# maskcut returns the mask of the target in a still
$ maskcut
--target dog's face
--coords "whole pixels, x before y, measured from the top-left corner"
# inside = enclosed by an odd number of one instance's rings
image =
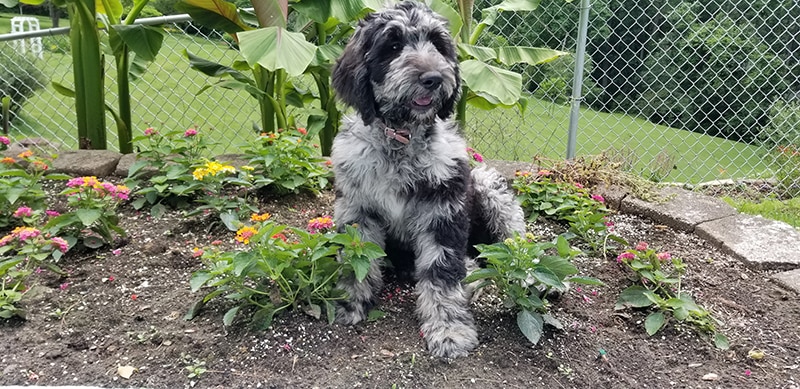
[[[460,93],[460,81],[456,48],[447,28],[447,21],[424,5],[413,1],[405,1],[389,9],[369,15],[360,23],[333,71],[333,85],[340,99],[356,109],[366,124],[370,124],[376,118],[392,123],[430,123],[438,116],[443,119],[452,114]]]

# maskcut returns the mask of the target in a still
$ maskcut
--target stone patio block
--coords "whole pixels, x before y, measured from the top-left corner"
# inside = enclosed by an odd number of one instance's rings
[[[692,232],[698,224],[738,214],[736,210],[721,200],[716,198],[674,187],[661,189],[661,195],[669,199],[662,203],[651,203],[628,196],[621,201],[620,212],[642,215],[658,223],[666,225],[681,231]]]
[[[800,293],[800,268],[795,270],[778,273],[773,275],[772,278],[774,280],[785,287],[794,291],[797,293]]]
[[[52,170],[54,172],[64,173],[75,176],[90,176],[105,177],[113,174],[122,155],[117,152],[109,150],[78,150],[61,152],[53,163]]]
[[[741,214],[703,223],[697,226],[695,231],[698,236],[718,246],[724,251],[736,256],[746,264],[763,269],[792,269],[800,266],[800,232],[793,227],[783,222],[767,219],[760,216],[754,216]]]

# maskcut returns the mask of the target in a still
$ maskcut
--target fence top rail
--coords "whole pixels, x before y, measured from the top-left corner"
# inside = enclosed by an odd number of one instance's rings
[[[36,31],[29,31],[14,33],[0,34],[0,42],[40,37],[60,35],[64,35],[69,33],[71,27],[61,27],[57,28],[53,28]],[[156,25],[192,21],[191,17],[187,14],[182,14],[178,15],[173,15],[136,19],[133,24],[148,25]]]

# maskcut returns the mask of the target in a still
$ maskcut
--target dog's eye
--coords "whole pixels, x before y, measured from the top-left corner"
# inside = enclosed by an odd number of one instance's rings
[[[390,48],[391,48],[391,51],[396,51],[400,50],[401,47],[400,44],[396,43],[394,44],[392,44]]]

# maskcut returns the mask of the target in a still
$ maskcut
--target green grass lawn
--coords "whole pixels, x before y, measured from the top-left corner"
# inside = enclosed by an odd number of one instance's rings
[[[625,162],[629,170],[648,177],[655,171],[662,170],[660,174],[655,174],[660,181],[673,181],[698,182],[726,178],[758,177],[769,175],[769,161],[762,148],[682,130],[654,124],[642,119],[618,113],[604,113],[582,108],[580,115],[577,137],[577,155],[592,155],[606,152]],[[471,144],[488,158],[529,161],[536,155],[559,159],[566,158],[566,149],[570,107],[532,99],[524,115],[515,109],[486,111],[474,109],[469,112],[472,116],[468,122],[467,131]]]
[[[197,96],[196,91],[212,80],[190,68],[182,50],[187,49],[196,55],[228,65],[240,57],[237,52],[229,49],[220,41],[216,42],[178,32],[167,35],[157,61],[151,64],[143,79],[132,84],[133,131],[136,136],[149,125],[164,130],[181,129],[196,126],[218,142],[214,152],[234,152],[252,133],[252,123],[259,120],[256,101],[243,92],[213,88]],[[667,167],[656,178],[665,181],[697,182],[730,177],[756,177],[769,175],[769,161],[758,147],[658,125],[628,115],[603,113],[584,108],[581,112],[577,141],[577,155],[589,155],[611,150],[612,154],[626,161],[630,170],[649,177],[657,165]],[[565,158],[569,107],[532,99],[524,115],[514,109],[486,111],[470,108],[466,133],[472,146],[489,158],[528,161],[536,155],[559,159]],[[13,130],[21,136],[43,136],[56,140],[71,148],[77,148],[73,100],[57,94],[49,84],[27,102]],[[69,55],[46,51],[44,60],[37,60],[37,65],[53,80],[72,87],[71,59]],[[116,106],[113,58],[106,54],[106,76],[107,102]],[[118,148],[113,118],[107,114],[110,148]],[[12,15],[0,13],[0,28],[9,22]],[[55,43],[68,41],[66,36],[50,38]],[[43,27],[50,23],[47,18],[42,18]]]
[[[11,18],[18,16],[24,16],[37,18],[39,20],[40,28],[43,29],[52,28],[52,23],[49,17],[45,16],[26,15],[22,15],[7,13],[0,13],[0,34],[5,34],[11,32]],[[60,21],[60,27],[68,26],[68,22],[65,18]]]
[[[787,200],[766,199],[759,202],[743,199],[738,199],[727,197],[722,199],[735,208],[740,212],[753,215],[760,215],[766,218],[782,221],[795,227],[800,229],[800,198],[794,198]]]

